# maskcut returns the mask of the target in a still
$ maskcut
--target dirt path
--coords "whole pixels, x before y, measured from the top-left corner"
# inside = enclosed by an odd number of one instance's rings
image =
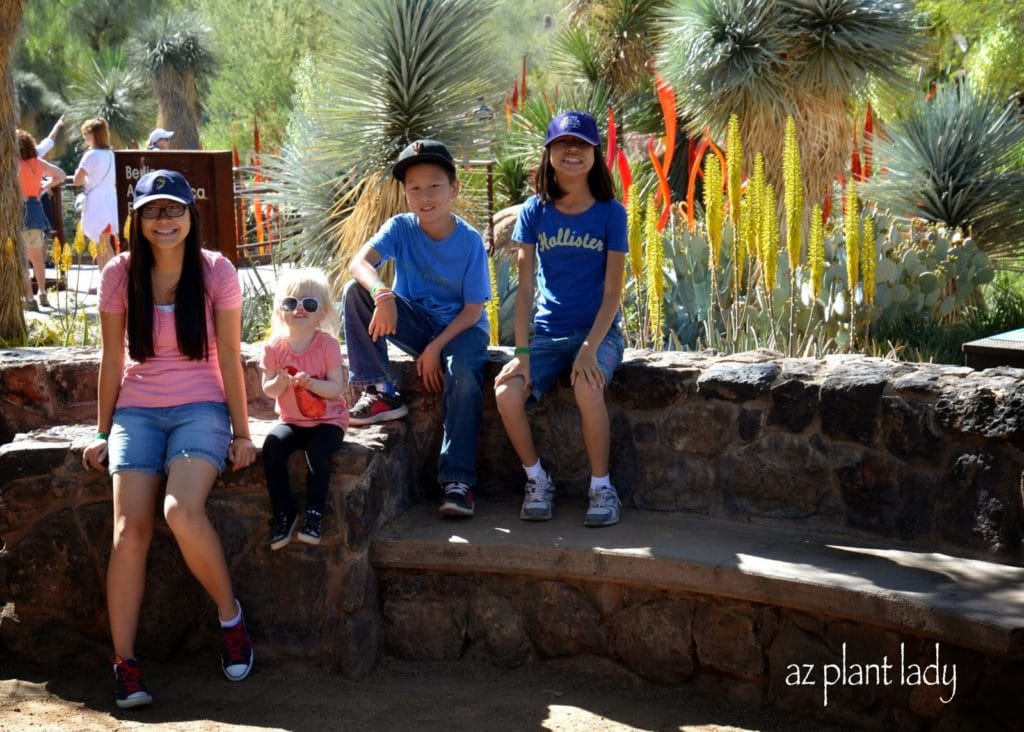
[[[599,732],[607,730],[821,730],[821,724],[745,706],[719,690],[695,684],[673,687],[645,684],[606,666],[606,660],[551,662],[529,669],[503,670],[467,662],[447,664],[415,664],[386,660],[370,677],[354,682],[299,662],[259,664],[250,679],[230,685],[220,673],[218,665],[204,656],[181,661],[144,664],[147,683],[156,700],[150,709],[122,712],[114,706],[111,680],[104,667],[47,670],[4,659],[0,665],[0,731],[156,729],[204,732],[211,730],[320,730],[457,731],[565,730],[571,732]]]

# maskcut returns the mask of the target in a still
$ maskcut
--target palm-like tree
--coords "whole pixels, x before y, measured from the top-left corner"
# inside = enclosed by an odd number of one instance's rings
[[[111,135],[112,147],[129,147],[132,140],[143,139],[149,130],[154,107],[145,76],[131,65],[125,53],[119,50],[107,49],[92,60],[91,68],[84,72],[78,80],[68,86],[70,120],[78,123],[97,117],[107,120]]]
[[[852,145],[852,110],[854,97],[869,81],[896,84],[904,80],[899,70],[918,60],[922,25],[911,3],[882,0],[678,0],[669,20],[659,66],[676,89],[683,116],[691,118],[694,129],[710,128],[716,136],[723,135],[730,114],[740,117],[742,141],[748,172],[755,153],[764,153],[771,177],[781,176],[781,152],[787,115],[793,115],[798,129],[808,202],[819,200],[828,184],[843,171]]]
[[[202,96],[205,86],[215,67],[215,58],[211,48],[211,30],[198,14],[185,13],[158,17],[144,27],[134,42],[134,52],[150,75],[157,104],[157,126],[175,131],[171,146],[178,149],[197,149],[201,147],[199,131],[202,117]]]
[[[993,91],[979,91],[970,82],[941,86],[932,100],[919,99],[912,109],[890,126],[888,137],[878,143],[877,156],[887,175],[877,177],[862,189],[863,196],[880,202],[902,214],[917,217],[973,234],[979,247],[1002,264],[1020,268],[1024,245],[1024,173],[1018,160],[1024,139],[1024,123],[1017,102]]]
[[[12,58],[18,38],[23,10],[23,0],[9,0],[0,5],[0,172],[0,270],[0,340],[10,343],[21,343],[25,336],[25,322],[21,305],[24,288],[24,266],[17,252],[21,249],[15,246],[22,221],[22,202],[17,180],[17,153],[14,131],[16,124],[16,102],[13,77]]]
[[[333,0],[328,3],[326,21],[329,28],[317,66],[316,105],[307,105],[309,117],[292,129],[297,133],[270,171],[274,192],[266,197],[291,215],[290,248],[309,263],[324,266],[342,278],[350,256],[388,218],[403,207],[398,184],[391,179],[390,168],[401,149],[416,139],[440,139],[458,159],[471,154],[476,123],[468,116],[480,97],[492,98],[498,85],[484,22],[495,6],[493,0]]]

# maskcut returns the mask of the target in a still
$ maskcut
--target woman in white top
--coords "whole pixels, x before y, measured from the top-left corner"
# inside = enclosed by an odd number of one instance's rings
[[[98,263],[101,270],[114,254],[110,235],[116,235],[118,229],[114,161],[114,152],[110,149],[108,123],[100,117],[84,122],[81,131],[89,149],[83,156],[75,173],[73,182],[75,186],[84,186],[85,202],[81,213],[83,232],[88,240],[96,241],[99,246]]]

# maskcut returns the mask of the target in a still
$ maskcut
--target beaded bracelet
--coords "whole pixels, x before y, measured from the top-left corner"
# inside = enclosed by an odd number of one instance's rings
[[[386,299],[395,297],[395,296],[392,290],[387,288],[385,288],[378,291],[373,297],[375,303],[379,303]]]
[[[531,348],[528,346],[519,346],[514,349],[514,355],[531,355]]]

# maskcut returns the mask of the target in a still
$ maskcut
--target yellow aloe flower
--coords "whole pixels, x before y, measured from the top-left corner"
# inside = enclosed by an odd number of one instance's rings
[[[846,198],[846,206],[844,222],[844,236],[846,255],[846,267],[848,279],[848,287],[851,293],[855,291],[858,278],[859,266],[860,234],[860,226],[857,194],[855,182],[851,179],[848,183]]]
[[[131,220],[131,216],[132,215],[128,214],[125,219],[123,229],[123,237],[125,242],[129,241],[130,237],[130,232],[131,228],[130,226]]]
[[[68,272],[72,264],[74,255],[72,245],[65,243],[63,249],[60,260],[60,267],[65,273]]]
[[[713,153],[709,153],[705,158],[703,196],[705,207],[705,216],[710,248],[710,266],[716,271],[719,263],[723,231],[723,211],[724,207],[722,195],[723,173],[717,156]]]
[[[742,170],[742,162],[743,156],[739,120],[737,114],[732,114],[729,119],[727,133],[726,167],[727,171],[727,192],[729,203],[729,214],[733,225],[734,239],[738,239],[738,234],[740,230],[743,210],[741,204]]]
[[[776,283],[776,277],[778,265],[779,243],[779,233],[777,209],[773,203],[775,199],[774,189],[770,184],[766,184],[762,192],[761,245],[761,254],[764,277],[765,296],[770,300]]]
[[[50,256],[56,268],[60,271],[60,264],[62,253],[62,244],[59,238],[55,236],[52,242],[52,246]]]
[[[750,211],[752,206],[752,196],[749,194],[742,198],[740,204],[739,228],[735,233],[733,241],[734,287],[737,293],[739,292],[745,269],[747,254],[747,248],[751,235],[750,231],[752,218]]]
[[[863,232],[863,242],[861,256],[861,272],[863,280],[864,300],[867,305],[872,305],[874,300],[876,262],[877,253],[874,228],[874,218],[869,215],[865,218]]]
[[[803,191],[803,182],[794,117],[788,116],[786,124],[783,155],[784,205],[786,218],[787,248],[790,270],[794,273],[799,264],[802,242],[802,221],[804,200]]]
[[[824,238],[824,228],[822,220],[821,205],[815,204],[812,210],[808,257],[810,272],[810,284],[815,301],[820,294],[825,263]]]
[[[755,157],[754,172],[748,187],[748,197],[750,201],[749,215],[752,223],[748,229],[749,237],[746,242],[748,256],[752,259],[759,257],[761,253],[761,228],[763,202],[764,198],[763,193],[766,183],[765,165],[763,154],[759,152]]]
[[[487,301],[485,306],[487,313],[490,332],[490,346],[499,346],[500,334],[499,307],[500,306],[496,272],[493,257],[489,257],[488,261],[491,289],[491,298]]]
[[[95,261],[98,257],[99,252],[101,244],[99,244],[93,240],[89,240],[88,250],[89,256]]]
[[[80,254],[86,251],[87,246],[81,220],[79,221],[76,227],[76,232],[73,241],[73,249],[76,254]]]
[[[653,216],[649,215],[648,219],[653,221],[653,226],[648,227],[649,237],[646,242],[645,255],[646,261],[645,265],[648,300],[648,314],[651,333],[654,341],[654,345],[660,347],[664,328],[664,272],[663,268],[664,254],[664,240],[661,233],[657,231],[657,206],[651,205],[648,210],[654,212]]]
[[[627,213],[628,249],[629,261],[631,274],[638,286],[642,280],[643,246],[643,227],[644,223],[640,199],[638,195],[630,195],[628,199]]]

